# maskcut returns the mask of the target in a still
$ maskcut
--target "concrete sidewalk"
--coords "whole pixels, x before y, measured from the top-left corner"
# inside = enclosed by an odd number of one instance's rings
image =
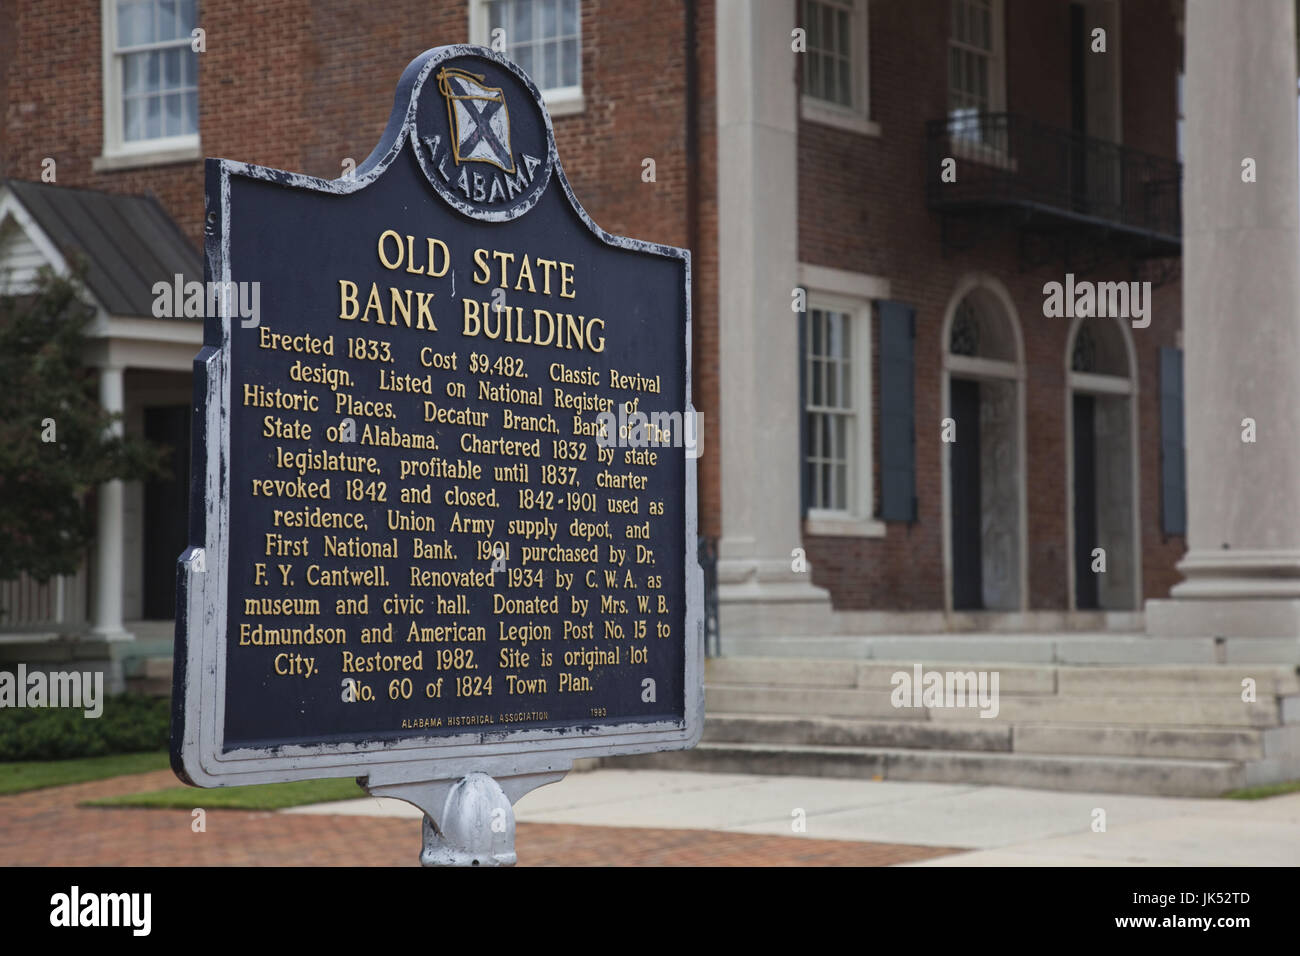
[[[1300,792],[1260,801],[1217,800],[1078,793],[981,786],[663,771],[600,770],[570,774],[564,781],[529,793],[515,806],[518,822],[727,831],[820,839],[967,848],[971,850],[915,865],[1141,866],[1146,865],[1300,865]],[[420,811],[400,801],[374,798],[298,807],[281,812],[419,818]],[[1105,812],[1105,832],[1093,832],[1096,810]],[[806,825],[802,833],[794,829],[799,810]]]

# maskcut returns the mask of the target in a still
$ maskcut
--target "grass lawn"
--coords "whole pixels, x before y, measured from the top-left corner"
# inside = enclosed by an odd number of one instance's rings
[[[1253,800],[1276,796],[1293,792],[1300,791],[1300,780],[1291,781],[1245,788],[1228,792],[1222,796],[1228,799]]]
[[[104,798],[86,802],[82,806],[192,809],[198,807],[213,809],[276,810],[295,806],[365,797],[367,793],[351,778],[333,778],[286,783],[205,789],[179,787],[149,792]]]
[[[0,763],[0,795],[110,778],[125,775],[166,769],[170,766],[167,752],[160,751],[62,760]]]

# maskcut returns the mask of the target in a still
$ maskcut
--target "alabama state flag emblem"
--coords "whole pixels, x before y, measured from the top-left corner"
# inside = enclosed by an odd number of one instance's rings
[[[484,85],[485,76],[445,67],[437,75],[439,89],[447,103],[453,158],[457,165],[470,161],[490,163],[511,174],[515,172],[510,146],[510,132],[508,111],[503,89]]]

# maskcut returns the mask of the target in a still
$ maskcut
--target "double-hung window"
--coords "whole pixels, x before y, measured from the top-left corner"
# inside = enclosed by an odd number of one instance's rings
[[[876,536],[884,534],[883,524],[873,519],[871,371],[872,301],[888,296],[889,283],[884,279],[836,269],[800,264],[800,280],[806,295],[801,337],[801,427],[805,530],[813,534]]]
[[[101,166],[120,165],[116,161],[157,162],[199,157],[198,93],[198,52],[192,47],[198,12],[196,0],[103,0],[104,144]]]
[[[852,313],[832,308],[810,308],[806,317],[805,344],[805,466],[808,471],[808,508],[812,512],[851,513],[855,481],[859,478],[853,465],[856,454],[857,413],[854,393],[855,375],[853,356],[854,323]]]
[[[879,134],[879,127],[869,119],[868,44],[868,22],[867,0],[800,0],[799,14],[805,48],[802,55],[802,115],[809,120],[872,135]]]
[[[950,0],[950,35],[948,53],[949,129],[952,139],[1005,150],[1005,130],[988,126],[983,114],[1001,112],[1004,102],[1002,54],[1002,0]]]
[[[518,64],[541,90],[549,112],[555,117],[583,110],[581,62],[581,0],[470,0],[470,34],[472,42],[497,50]]]

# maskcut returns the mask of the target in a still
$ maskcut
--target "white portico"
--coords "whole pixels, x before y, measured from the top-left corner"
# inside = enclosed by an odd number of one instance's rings
[[[203,339],[201,321],[153,317],[154,283],[202,277],[200,256],[154,200],[17,181],[0,181],[0,281],[7,293],[22,293],[43,266],[65,274],[72,259],[84,261],[86,291],[96,314],[90,328],[86,364],[98,371],[98,398],[105,409],[123,417],[114,426],[172,447],[173,476],[149,483],[112,481],[96,489],[96,540],[79,571],[41,583],[24,577],[0,583],[0,643],[27,661],[55,653],[83,656],[72,644],[99,647],[86,652],[93,658],[109,656],[103,645],[131,640],[145,618],[159,620],[158,632],[171,617],[168,596],[177,552],[163,556],[173,532],[182,540],[187,515],[181,483],[188,458],[188,438],[179,433],[186,428],[191,392],[191,365]]]

